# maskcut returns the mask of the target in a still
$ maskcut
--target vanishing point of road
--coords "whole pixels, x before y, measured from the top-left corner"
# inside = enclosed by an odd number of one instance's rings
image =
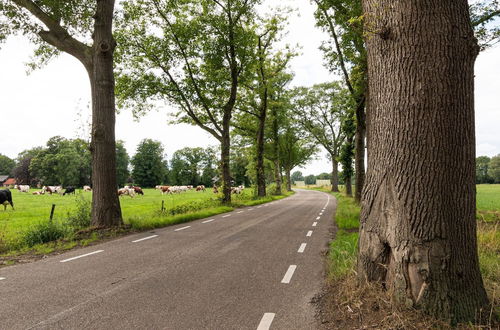
[[[312,298],[320,292],[324,282],[324,252],[327,248],[336,203],[334,198],[323,192],[298,190],[293,196],[266,204],[238,209],[230,213],[129,236],[47,258],[40,261],[0,269],[0,329],[218,329],[318,329]]]

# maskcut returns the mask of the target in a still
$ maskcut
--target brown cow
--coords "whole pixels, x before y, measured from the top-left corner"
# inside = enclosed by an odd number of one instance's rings
[[[196,187],[196,191],[203,191],[204,193],[205,189],[205,186],[203,185],[199,185]]]
[[[143,191],[140,187],[136,186],[133,186],[132,188],[135,192],[136,193],[142,195],[144,195]]]

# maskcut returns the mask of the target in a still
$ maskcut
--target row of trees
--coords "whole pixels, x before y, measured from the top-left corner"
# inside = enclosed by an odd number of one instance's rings
[[[360,279],[384,282],[401,304],[413,303],[433,314],[456,320],[471,319],[487,301],[480,278],[475,251],[473,180],[474,176],[473,64],[479,48],[475,36],[490,43],[498,38],[498,30],[488,30],[489,24],[500,13],[497,2],[470,7],[466,0],[426,1],[356,0],[315,0],[317,24],[331,36],[322,48],[330,70],[340,73],[343,82],[292,91],[288,86],[291,76],[287,65],[295,52],[288,47],[278,47],[286,19],[286,11],[266,16],[257,15],[258,0],[160,0],[122,1],[123,10],[114,16],[114,0],[62,1],[1,0],[0,36],[21,31],[41,47],[36,52],[43,62],[60,50],[75,56],[87,69],[91,86],[93,114],[91,140],[93,195],[92,223],[97,226],[122,224],[119,202],[115,194],[116,174],[114,130],[116,76],[118,105],[134,108],[139,115],[163,101],[178,109],[173,121],[197,125],[220,141],[220,157],[218,165],[225,203],[231,200],[231,153],[243,154],[251,161],[259,195],[265,194],[265,182],[270,172],[280,191],[282,170],[306,160],[318,144],[325,146],[332,161],[332,187],[336,185],[336,161],[342,163],[347,184],[355,174],[355,198],[362,203],[358,272]],[[365,183],[365,134],[368,142],[368,170]],[[115,34],[110,33],[115,18]]]
[[[480,184],[485,183],[500,183],[500,154],[491,158],[486,156],[476,157],[476,183]]]

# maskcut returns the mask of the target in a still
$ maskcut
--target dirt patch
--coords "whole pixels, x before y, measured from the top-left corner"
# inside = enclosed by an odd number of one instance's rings
[[[442,321],[434,319],[415,309],[406,309],[402,310],[396,309],[392,306],[388,293],[380,286],[373,284],[358,285],[355,275],[351,275],[344,279],[326,284],[321,294],[315,297],[312,302],[316,305],[316,316],[321,329],[329,330],[334,329],[452,329],[450,325]],[[486,326],[478,326],[464,325],[453,328],[455,329],[500,329],[500,323],[491,323]]]

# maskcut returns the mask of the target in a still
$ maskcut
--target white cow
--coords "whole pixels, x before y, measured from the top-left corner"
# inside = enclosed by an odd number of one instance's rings
[[[30,186],[28,185],[18,185],[17,188],[20,192],[24,192],[28,193],[30,189]]]
[[[83,186],[83,191],[90,191],[88,192],[92,191],[91,187],[87,185]]]

